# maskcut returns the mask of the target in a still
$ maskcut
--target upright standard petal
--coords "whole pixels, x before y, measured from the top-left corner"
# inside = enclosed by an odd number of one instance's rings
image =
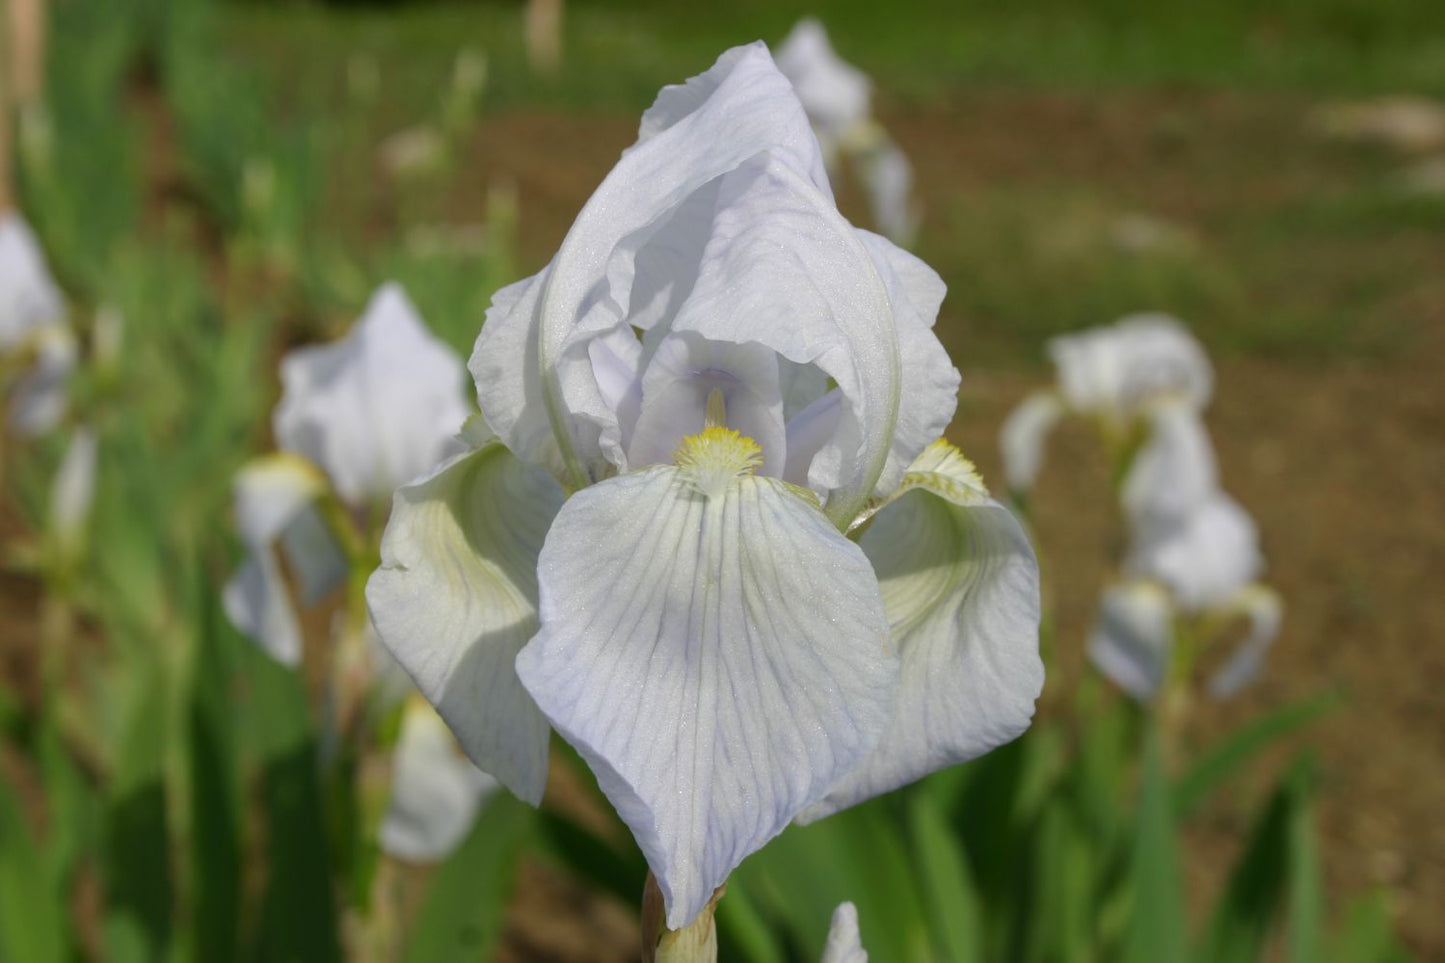
[[[852,128],[867,121],[870,115],[871,83],[863,73],[840,58],[833,49],[823,25],[815,18],[805,18],[797,23],[776,50],[777,66],[793,85],[825,148],[836,148]]]
[[[818,146],[792,89],[761,43],[727,51],[711,70],[681,86],[665,88],[644,118],[637,144],[630,148],[583,208],[547,271],[499,296],[477,342],[472,364],[483,412],[500,437],[524,459],[546,464],[554,452],[570,485],[579,486],[614,469],[602,457],[599,435],[604,427],[572,413],[606,409],[588,357],[587,341],[633,323],[632,314],[648,306],[633,303],[640,253],[655,234],[674,225],[673,217],[697,208],[700,216],[706,215],[709,185],[760,152],[771,151],[832,202]],[[665,296],[658,285],[649,282],[638,300]],[[494,366],[521,373],[489,378]],[[542,424],[550,428],[552,442],[543,442]],[[684,272],[671,279],[686,288]],[[642,320],[657,320],[650,309]]]
[[[539,562],[542,629],[516,659],[520,678],[556,728],[580,751],[598,777],[601,787],[637,838],[664,896],[670,930],[687,926],[742,859],[759,848],[867,756],[888,723],[897,682],[897,659],[869,560],[807,500],[778,479],[742,474],[758,457],[758,446],[725,429],[710,429],[679,454],[679,467],[661,466],[602,482],[574,495],[558,515]]]
[[[1058,395],[1052,392],[1037,392],[1025,398],[1010,414],[1001,428],[1000,445],[1005,475],[1010,488],[1017,492],[1029,491],[1033,486],[1043,461],[1046,440],[1050,431],[1064,413],[1064,405]]]
[[[1103,594],[1098,617],[1087,646],[1088,655],[1098,670],[1135,699],[1145,701],[1153,697],[1165,682],[1174,642],[1174,609],[1167,592],[1158,584],[1144,579],[1135,579],[1111,587]]]
[[[297,665],[301,657],[301,636],[274,546],[285,530],[326,491],[326,483],[316,468],[304,459],[288,454],[278,454],[252,461],[239,472],[234,483],[235,511],[238,532],[250,555],[223,591],[223,607],[233,624],[283,664]]]
[[[1181,521],[1211,498],[1217,490],[1217,469],[1211,441],[1199,411],[1183,398],[1174,396],[1149,407],[1149,437],[1135,456],[1123,483],[1122,503],[1136,529],[1145,530]]]
[[[903,245],[912,245],[918,226],[918,213],[912,201],[912,168],[904,152],[888,138],[882,136],[876,144],[863,151],[858,161],[859,175],[867,194],[872,217],[880,232],[896,243]]]
[[[1006,509],[989,499],[970,463],[946,442],[938,442],[922,455],[905,478],[904,491],[874,515],[859,540],[879,579],[884,604],[901,658],[900,695],[887,733],[863,766],[843,778],[820,804],[808,810],[802,821],[812,821],[908,783],[937,770],[976,757],[1020,735],[1030,723],[1045,673],[1038,651],[1040,609],[1038,564],[1022,527]]]
[[[1131,315],[1110,326],[1095,328],[1050,340],[1048,348],[1056,367],[1061,393],[1073,410],[1119,419],[1129,418],[1147,403],[1165,396],[1181,396],[1197,409],[1206,406],[1212,391],[1214,373],[1201,346],[1178,320],[1163,314]]]
[[[833,913],[821,963],[867,963],[868,955],[862,945],[856,908],[852,902],[844,902],[837,907]]]
[[[432,863],[444,859],[466,835],[483,801],[496,789],[498,782],[472,765],[459,751],[451,732],[430,706],[417,700],[406,707],[393,760],[392,797],[379,830],[378,842],[382,851],[395,858],[416,863]]]
[[[381,548],[381,566],[367,584],[367,598],[373,621],[384,643],[451,727],[471,759],[520,798],[535,805],[541,801],[546,779],[549,730],[546,720],[518,680],[513,663],[518,651],[537,630],[537,559],[546,532],[563,501],[563,492],[549,473],[520,461],[499,443],[449,458],[429,475],[398,490]]]
[[[1223,605],[1237,591],[1256,577],[1263,567],[1255,524],[1246,511],[1229,496],[1217,491],[1210,499],[1179,521],[1151,527],[1139,532],[1135,546],[1124,564],[1127,572],[1160,580],[1172,590],[1179,606],[1186,611],[1195,612]]]
[[[434,465],[445,445],[468,417],[463,391],[464,367],[452,350],[429,333],[399,285],[389,283],[378,290],[352,332],[335,343],[298,349],[282,361],[283,396],[274,416],[275,433],[281,448],[305,455],[327,472],[341,498],[353,506],[386,497],[397,487]]]

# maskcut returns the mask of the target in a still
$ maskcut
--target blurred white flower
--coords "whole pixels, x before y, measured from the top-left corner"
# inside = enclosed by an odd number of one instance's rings
[[[395,858],[414,863],[434,863],[448,856],[467,834],[483,802],[498,788],[495,780],[478,770],[459,750],[451,732],[429,704],[415,698],[404,710],[397,746],[392,759],[392,795],[379,831],[378,842],[383,852]]]
[[[1263,567],[1256,527],[1246,511],[1226,494],[1214,490],[1202,504],[1178,518],[1137,529],[1124,570],[1153,578],[1168,586],[1181,607],[1191,612],[1218,606],[1245,585],[1254,580]]]
[[[871,82],[861,71],[841,59],[833,49],[823,25],[814,18],[806,18],[798,22],[777,49],[777,66],[793,85],[818,138],[826,165],[833,171],[840,157],[847,157],[855,164],[859,179],[867,195],[875,224],[883,233],[899,244],[910,244],[917,227],[917,215],[911,201],[912,169],[906,157],[871,115]]]
[[[384,169],[393,177],[404,180],[424,177],[441,169],[445,162],[447,147],[445,138],[441,131],[429,125],[416,125],[395,132],[382,141],[378,149],[379,158]]]
[[[837,907],[833,914],[823,954],[820,963],[868,963],[868,954],[862,945],[856,908],[852,902],[844,902]]]
[[[580,751],[641,846],[663,896],[670,930],[688,925],[740,861],[797,818],[817,818],[1014,739],[1028,725],[1039,690],[1037,563],[1016,519],[989,498],[970,463],[938,438],[955,407],[958,377],[931,328],[945,289],[934,271],[880,237],[852,228],[835,210],[820,150],[796,95],[761,44],[729,50],[708,73],[661,92],[632,146],[586,205],[551,263],[538,275],[497,292],[471,361],[483,413],[497,435],[398,491],[368,598],[378,631],[480,766],[525,800],[541,799],[551,726]]]
[[[75,339],[65,319],[66,306],[60,291],[49,272],[40,243],[18,212],[0,212],[0,371],[7,372],[11,390],[9,420],[22,434],[40,434],[56,426],[64,415],[68,404],[66,386],[78,358]]]
[[[281,453],[253,460],[237,475],[235,493],[237,528],[251,555],[224,591],[225,608],[233,623],[283,663],[296,664],[300,658],[300,634],[274,546],[278,540],[300,584],[302,605],[312,604],[344,578],[349,561],[330,525],[346,521],[326,517],[318,506],[332,496],[359,514],[388,497],[397,486],[432,466],[444,453],[467,416],[462,362],[449,348],[429,334],[398,284],[383,285],[349,334],[334,343],[297,349],[281,360],[282,397],[274,413],[273,426]]]
[[[1031,487],[1041,466],[1047,433],[1064,413],[1096,419],[1112,436],[1122,436],[1136,426],[1156,419],[1155,411],[1167,406],[1166,428],[1180,432],[1166,441],[1177,447],[1156,450],[1146,474],[1184,467],[1183,457],[1194,455],[1200,468],[1213,461],[1187,438],[1189,412],[1199,413],[1207,404],[1213,391],[1213,371],[1202,348],[1179,321],[1166,315],[1149,313],[1127,316],[1114,324],[1052,339],[1047,347],[1056,369],[1057,390],[1030,395],[1002,425],[1000,444],[1010,485],[1021,491]],[[1136,482],[1131,499],[1144,495],[1142,479]]]
[[[388,283],[378,290],[348,335],[330,344],[297,348],[280,362],[283,394],[274,414],[274,429],[279,448],[302,455],[325,470],[337,494],[349,505],[359,506],[388,497],[398,486],[431,467],[470,413],[463,394],[464,366],[452,349],[431,335],[399,284]]]

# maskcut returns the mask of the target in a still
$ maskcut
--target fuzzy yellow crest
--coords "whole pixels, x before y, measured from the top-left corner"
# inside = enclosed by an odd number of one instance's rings
[[[729,482],[740,476],[753,473],[762,463],[762,450],[754,440],[734,430],[719,426],[709,426],[696,435],[685,436],[674,453],[673,461],[699,492],[712,498],[724,492]]]

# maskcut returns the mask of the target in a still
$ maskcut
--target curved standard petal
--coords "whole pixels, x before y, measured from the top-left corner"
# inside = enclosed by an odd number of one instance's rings
[[[918,215],[911,196],[913,176],[911,166],[906,156],[898,146],[885,136],[863,152],[858,160],[859,175],[867,195],[873,220],[881,233],[897,244],[910,246],[917,235]]]
[[[1172,590],[1180,608],[1193,613],[1222,605],[1239,589],[1255,579],[1265,564],[1259,550],[1257,530],[1250,515],[1229,496],[1217,491],[1212,497],[1179,521],[1142,530],[1125,563],[1126,572],[1160,580]]]
[[[448,727],[429,705],[417,700],[406,707],[393,760],[391,800],[379,830],[378,843],[382,851],[395,858],[414,863],[434,863],[447,857],[466,835],[483,801],[497,789],[497,781],[479,770],[461,754]]]
[[[521,799],[538,805],[545,788],[549,727],[517,678],[512,660],[536,630],[536,564],[543,539],[565,496],[547,472],[523,463],[498,443],[452,457],[427,476],[397,490],[381,549],[381,566],[367,583],[367,601],[380,638],[448,723],[471,759]]]
[[[281,362],[283,395],[274,415],[274,430],[281,448],[304,455],[325,469],[341,499],[354,506],[390,495],[397,487],[433,466],[447,443],[469,415],[463,393],[464,365],[451,349],[429,333],[400,286],[390,282],[379,289],[352,331],[335,343],[296,349]]]
[[[1000,446],[1006,479],[1011,489],[1017,492],[1028,491],[1033,487],[1042,464],[1047,436],[1065,411],[1062,400],[1054,392],[1036,392],[1023,400],[1008,416],[1000,430]]]
[[[636,836],[664,896],[670,930],[686,926],[743,858],[758,849],[867,755],[881,734],[891,711],[899,668],[868,559],[811,504],[779,480],[759,476],[716,477],[705,468],[659,466],[599,483],[574,495],[558,515],[539,560],[542,629],[516,660],[522,681],[555,726],[587,759],[607,796]]]
[[[1052,339],[1047,347],[1056,367],[1061,394],[1074,410],[1114,418],[1127,418],[1145,404],[1162,396],[1180,396],[1201,410],[1208,402],[1213,388],[1213,372],[1204,350],[1182,323],[1166,314],[1132,314],[1109,326],[1095,328]]]
[[[870,117],[871,83],[863,73],[836,54],[821,23],[812,17],[799,21],[777,48],[776,61],[779,69],[791,82],[821,140],[829,147],[836,147],[854,126],[866,122]]]
[[[1140,701],[1148,701],[1161,688],[1167,675],[1174,639],[1174,610],[1167,592],[1155,582],[1139,579],[1112,586],[1103,593],[1098,617],[1087,646],[1088,655],[1098,670],[1131,696]]]
[[[1250,621],[1248,633],[1235,651],[1209,680],[1209,692],[1214,697],[1220,699],[1231,697],[1255,679],[1262,667],[1264,658],[1279,632],[1283,616],[1283,604],[1277,593],[1264,586],[1255,584],[1240,590],[1225,608],[1228,613],[1242,615]]]
[[[868,955],[862,944],[856,907],[850,902],[844,902],[834,910],[826,942],[820,963],[867,963]]]
[[[1136,454],[1124,480],[1121,496],[1123,505],[1135,528],[1145,530],[1183,520],[1193,511],[1207,502],[1217,489],[1217,468],[1212,444],[1200,413],[1191,403],[1176,397],[1163,400],[1149,408],[1149,438]]]
[[[760,152],[771,150],[832,203],[818,145],[789,83],[775,68],[765,46],[758,43],[725,52],[711,70],[683,85],[666,87],[643,119],[638,142],[626,152],[581,211],[549,267],[543,273],[499,294],[477,341],[472,364],[483,412],[495,431],[524,459],[546,464],[555,456],[569,482],[577,486],[611,471],[601,458],[599,435],[605,427],[572,414],[606,410],[588,359],[585,341],[631,323],[634,309],[658,320],[649,306],[663,293],[652,283],[635,297],[649,303],[633,305],[640,249],[695,200],[705,223],[709,185]]]
[[[920,457],[906,478],[904,491],[874,515],[859,540],[879,579],[885,608],[901,658],[901,682],[896,710],[887,733],[862,768],[844,777],[820,804],[809,809],[801,821],[812,821],[909,783],[939,769],[971,759],[1017,737],[1029,726],[1045,676],[1038,650],[1040,608],[1038,563],[1022,527],[1007,509],[988,498],[970,464],[950,445],[939,441]]]
[[[314,465],[297,456],[281,453],[258,459],[240,469],[234,483],[235,514],[238,534],[250,553],[239,571],[223,589],[223,607],[234,625],[284,665],[297,665],[301,657],[301,633],[288,596],[285,580],[275,550],[275,543],[326,491],[326,483]]]

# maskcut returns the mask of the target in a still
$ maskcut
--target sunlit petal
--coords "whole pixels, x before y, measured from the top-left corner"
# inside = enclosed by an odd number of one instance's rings
[[[1021,526],[1007,510],[988,498],[970,464],[951,446],[940,442],[922,456],[907,477],[905,492],[875,514],[859,540],[878,577],[884,604],[902,663],[900,695],[888,732],[864,765],[841,780],[821,803],[804,814],[808,822],[911,782],[941,768],[974,758],[1018,736],[1028,727],[1045,677],[1037,646],[1040,615],[1038,564]]]
[[[564,495],[550,474],[517,460],[499,443],[450,458],[427,476],[398,490],[382,544],[381,567],[367,583],[367,601],[382,640],[451,727],[472,759],[519,797],[534,804],[540,802],[546,779],[549,728],[545,719],[519,683],[513,664],[516,654],[536,630],[536,563],[543,539]]]
[[[516,660],[521,679],[555,726],[581,752],[624,821],[632,828],[665,897],[668,927],[679,930],[695,916],[733,869],[865,757],[881,734],[891,713],[898,668],[872,569],[860,549],[841,535],[816,508],[777,479],[746,475],[719,482],[685,467],[660,466],[597,484],[574,495],[558,515],[539,560],[542,629]]]

